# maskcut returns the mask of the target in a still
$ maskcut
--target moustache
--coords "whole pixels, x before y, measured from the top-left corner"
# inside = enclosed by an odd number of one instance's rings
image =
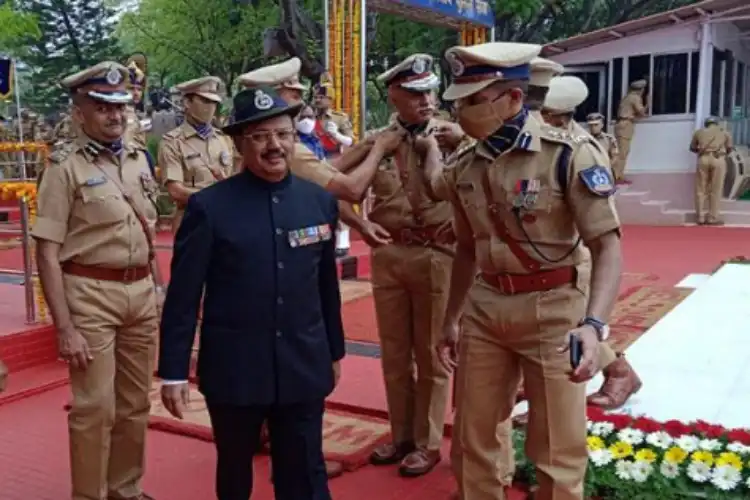
[[[265,159],[266,159],[274,157],[284,157],[285,155],[282,149],[274,149],[272,150],[267,151],[260,156]]]

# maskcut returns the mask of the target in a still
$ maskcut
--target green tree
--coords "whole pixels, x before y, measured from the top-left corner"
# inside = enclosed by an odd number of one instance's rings
[[[13,2],[8,1],[4,2],[0,0],[0,51],[15,55],[24,40],[39,38],[40,33],[36,18],[32,15],[20,12],[14,8]]]
[[[228,0],[141,0],[137,9],[122,16],[118,30],[123,49],[129,51],[140,51],[148,55],[151,78],[157,80],[160,86],[170,85],[192,78],[208,75],[218,76],[231,88],[231,84],[238,75],[265,64],[262,41],[265,30],[275,24],[278,18],[278,8],[272,0],[259,0],[256,7],[237,7]]]
[[[58,83],[62,77],[104,60],[115,60],[119,58],[117,42],[113,35],[113,10],[100,0],[19,0],[15,3],[19,10],[37,19],[41,35],[38,39],[27,38],[27,47],[22,56],[24,62],[30,67],[33,90],[26,100],[33,108],[46,113],[57,110],[66,105],[68,98]]]

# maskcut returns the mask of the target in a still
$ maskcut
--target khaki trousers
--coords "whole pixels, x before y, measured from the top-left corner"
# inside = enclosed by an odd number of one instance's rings
[[[614,131],[619,150],[619,155],[612,165],[613,172],[616,180],[620,180],[624,179],[624,175],[634,133],[635,126],[632,120],[620,120],[615,124]]]
[[[509,440],[498,440],[498,434],[509,434],[509,425],[498,430],[498,424],[508,421],[515,403],[516,391],[522,375],[529,404],[529,415],[526,454],[536,467],[539,489],[535,496],[536,500],[582,500],[584,479],[588,461],[586,438],[585,386],[569,381],[569,354],[556,352],[564,342],[567,331],[573,329],[584,315],[587,296],[575,287],[504,297],[482,282],[477,282],[471,289],[462,320],[462,334],[457,375],[458,413],[454,429],[461,451],[454,455],[453,466],[462,500],[504,500],[509,471],[502,469],[512,455]]]
[[[154,285],[150,278],[129,284],[94,280],[65,274],[64,279],[65,291],[74,326],[87,342],[93,359],[85,371],[71,369],[70,373],[73,398],[69,421],[70,456],[73,500],[105,500],[109,497],[120,499],[138,498],[141,493],[140,481],[144,473],[145,441],[150,408],[149,394],[153,371],[158,323]]]
[[[394,443],[414,442],[417,446],[433,450],[439,449],[442,443],[446,407],[450,391],[449,375],[438,361],[435,349],[441,337],[442,325],[447,299],[452,258],[441,251],[419,246],[388,245],[373,250],[371,259],[373,292],[381,350],[381,358],[385,382],[390,421]]]
[[[695,201],[697,217],[699,221],[703,220],[706,207],[708,204],[708,212],[707,221],[713,221],[720,220],[720,202],[723,197],[723,190],[727,167],[726,160],[726,156],[715,157],[713,154],[708,153],[699,156],[697,166],[695,186]]]

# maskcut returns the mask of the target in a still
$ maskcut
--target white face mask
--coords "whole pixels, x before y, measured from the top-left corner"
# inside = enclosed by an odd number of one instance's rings
[[[312,133],[315,127],[315,120],[311,118],[304,118],[297,121],[296,127],[299,132],[303,134],[308,135]]]

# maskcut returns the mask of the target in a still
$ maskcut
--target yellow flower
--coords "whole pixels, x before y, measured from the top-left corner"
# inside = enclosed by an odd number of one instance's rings
[[[652,449],[644,448],[637,451],[635,455],[635,460],[641,462],[652,463],[656,461],[657,457],[656,453]]]
[[[681,448],[677,446],[672,446],[664,455],[664,460],[672,464],[681,464],[688,456],[687,452]]]
[[[601,437],[597,436],[589,436],[587,439],[587,445],[589,450],[592,451],[604,449],[606,447],[605,443]]]
[[[734,453],[728,452],[724,452],[719,455],[716,461],[716,467],[725,466],[730,466],[740,471],[743,469],[743,465],[742,460],[740,456]]]
[[[701,462],[710,467],[714,464],[714,458],[713,454],[707,451],[698,450],[692,453],[691,457],[692,461]]]
[[[633,454],[633,447],[628,443],[622,441],[618,441],[609,447],[609,450],[612,455],[614,459],[620,459],[628,457]]]

